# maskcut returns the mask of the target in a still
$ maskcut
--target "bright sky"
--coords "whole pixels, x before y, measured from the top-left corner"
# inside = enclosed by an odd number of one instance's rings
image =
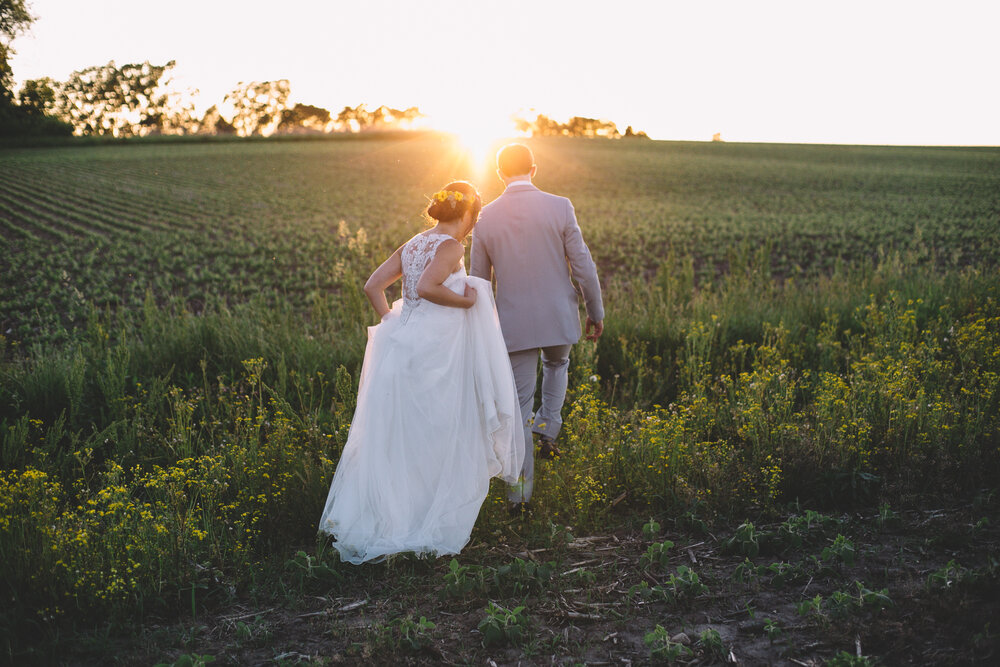
[[[75,70],[108,63],[177,61],[176,79],[201,91],[200,110],[217,102],[240,81],[290,79],[293,101],[322,106],[335,113],[347,105],[417,106],[443,125],[499,125],[514,111],[531,108],[561,120],[576,115],[610,119],[622,130],[630,124],[658,139],[708,140],[718,131],[728,141],[906,144],[1000,145],[1000,38],[1000,3],[996,0],[685,0],[482,0],[445,2],[436,0],[173,0],[164,4],[129,0],[28,0],[36,21],[30,33],[15,39],[12,65],[16,81],[47,76],[63,81]]]

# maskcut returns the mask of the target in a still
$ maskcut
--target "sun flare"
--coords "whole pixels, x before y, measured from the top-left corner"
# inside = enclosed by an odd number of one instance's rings
[[[506,117],[498,117],[494,118],[469,115],[450,118],[440,118],[434,119],[433,127],[454,137],[457,145],[465,154],[471,166],[482,174],[489,172],[493,167],[493,159],[495,152],[506,141],[519,135],[512,120]]]

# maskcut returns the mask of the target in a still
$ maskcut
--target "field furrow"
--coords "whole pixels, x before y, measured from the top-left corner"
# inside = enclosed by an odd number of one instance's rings
[[[27,202],[38,209],[53,215],[63,215],[87,225],[91,225],[112,233],[134,233],[148,231],[149,227],[127,219],[110,216],[104,211],[65,195],[52,195],[9,182],[1,186],[1,192],[16,200]]]
[[[42,178],[28,170],[24,170],[17,178],[11,179],[11,183],[16,183],[25,191],[34,191],[44,195],[50,201],[65,201],[74,208],[121,217],[139,226],[145,226],[134,203],[117,203],[107,195],[107,191],[101,182],[86,184],[74,179]]]
[[[6,201],[10,207],[21,210],[23,216],[27,218],[36,217],[51,224],[58,225],[70,229],[84,237],[98,237],[106,239],[112,236],[122,234],[125,230],[102,221],[82,215],[74,211],[50,206],[35,200],[26,200],[4,192],[0,192],[0,201]]]
[[[4,232],[3,237],[19,237],[34,241],[40,241],[39,236],[28,228],[15,224],[13,220],[5,215],[0,215],[0,225],[3,225]],[[0,212],[7,212],[0,204]]]
[[[26,215],[20,207],[16,205],[10,206],[0,196],[0,213],[13,225],[20,229],[26,230],[33,235],[45,237],[53,237],[64,243],[73,243],[75,239],[74,235],[68,234],[57,226],[46,224],[37,217],[29,214]],[[80,230],[80,235],[86,235],[85,230]]]
[[[100,206],[105,206],[131,216],[142,224],[144,217],[134,218],[138,214],[145,217],[145,221],[153,221],[170,229],[181,227],[195,229],[200,226],[197,221],[204,217],[204,210],[195,203],[185,203],[167,193],[154,192],[143,193],[120,182],[115,174],[98,175],[91,171],[82,170],[73,174],[62,174],[61,178],[50,180],[50,187],[57,192],[62,189],[94,202]]]

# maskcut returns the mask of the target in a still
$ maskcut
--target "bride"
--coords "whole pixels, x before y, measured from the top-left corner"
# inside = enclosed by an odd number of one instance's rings
[[[463,240],[474,228],[483,202],[473,185],[457,180],[433,196],[425,213],[436,226],[411,238],[373,272],[363,289],[382,322],[371,328],[362,367],[357,404],[349,435],[330,488],[318,530],[333,536],[342,559],[357,564],[401,552],[441,555],[458,553],[468,541],[493,475],[516,483],[524,455],[523,430],[516,390],[488,281],[465,275]],[[390,308],[383,291],[402,276],[402,298]]]

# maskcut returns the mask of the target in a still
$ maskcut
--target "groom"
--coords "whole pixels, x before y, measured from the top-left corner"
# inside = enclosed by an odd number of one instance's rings
[[[507,187],[501,196],[483,208],[473,233],[471,253],[471,275],[496,282],[496,306],[517,389],[522,417],[525,421],[525,456],[521,479],[507,491],[512,513],[528,511],[533,486],[534,452],[532,433],[539,435],[540,457],[553,460],[560,454],[554,443],[562,425],[561,412],[567,389],[570,348],[581,336],[578,291],[582,294],[586,310],[586,338],[596,341],[603,331],[604,310],[596,266],[583,239],[570,199],[545,193],[531,183],[537,169],[530,148],[521,144],[508,144],[497,153],[498,175]],[[541,402],[538,412],[533,412],[539,355],[542,362]]]

